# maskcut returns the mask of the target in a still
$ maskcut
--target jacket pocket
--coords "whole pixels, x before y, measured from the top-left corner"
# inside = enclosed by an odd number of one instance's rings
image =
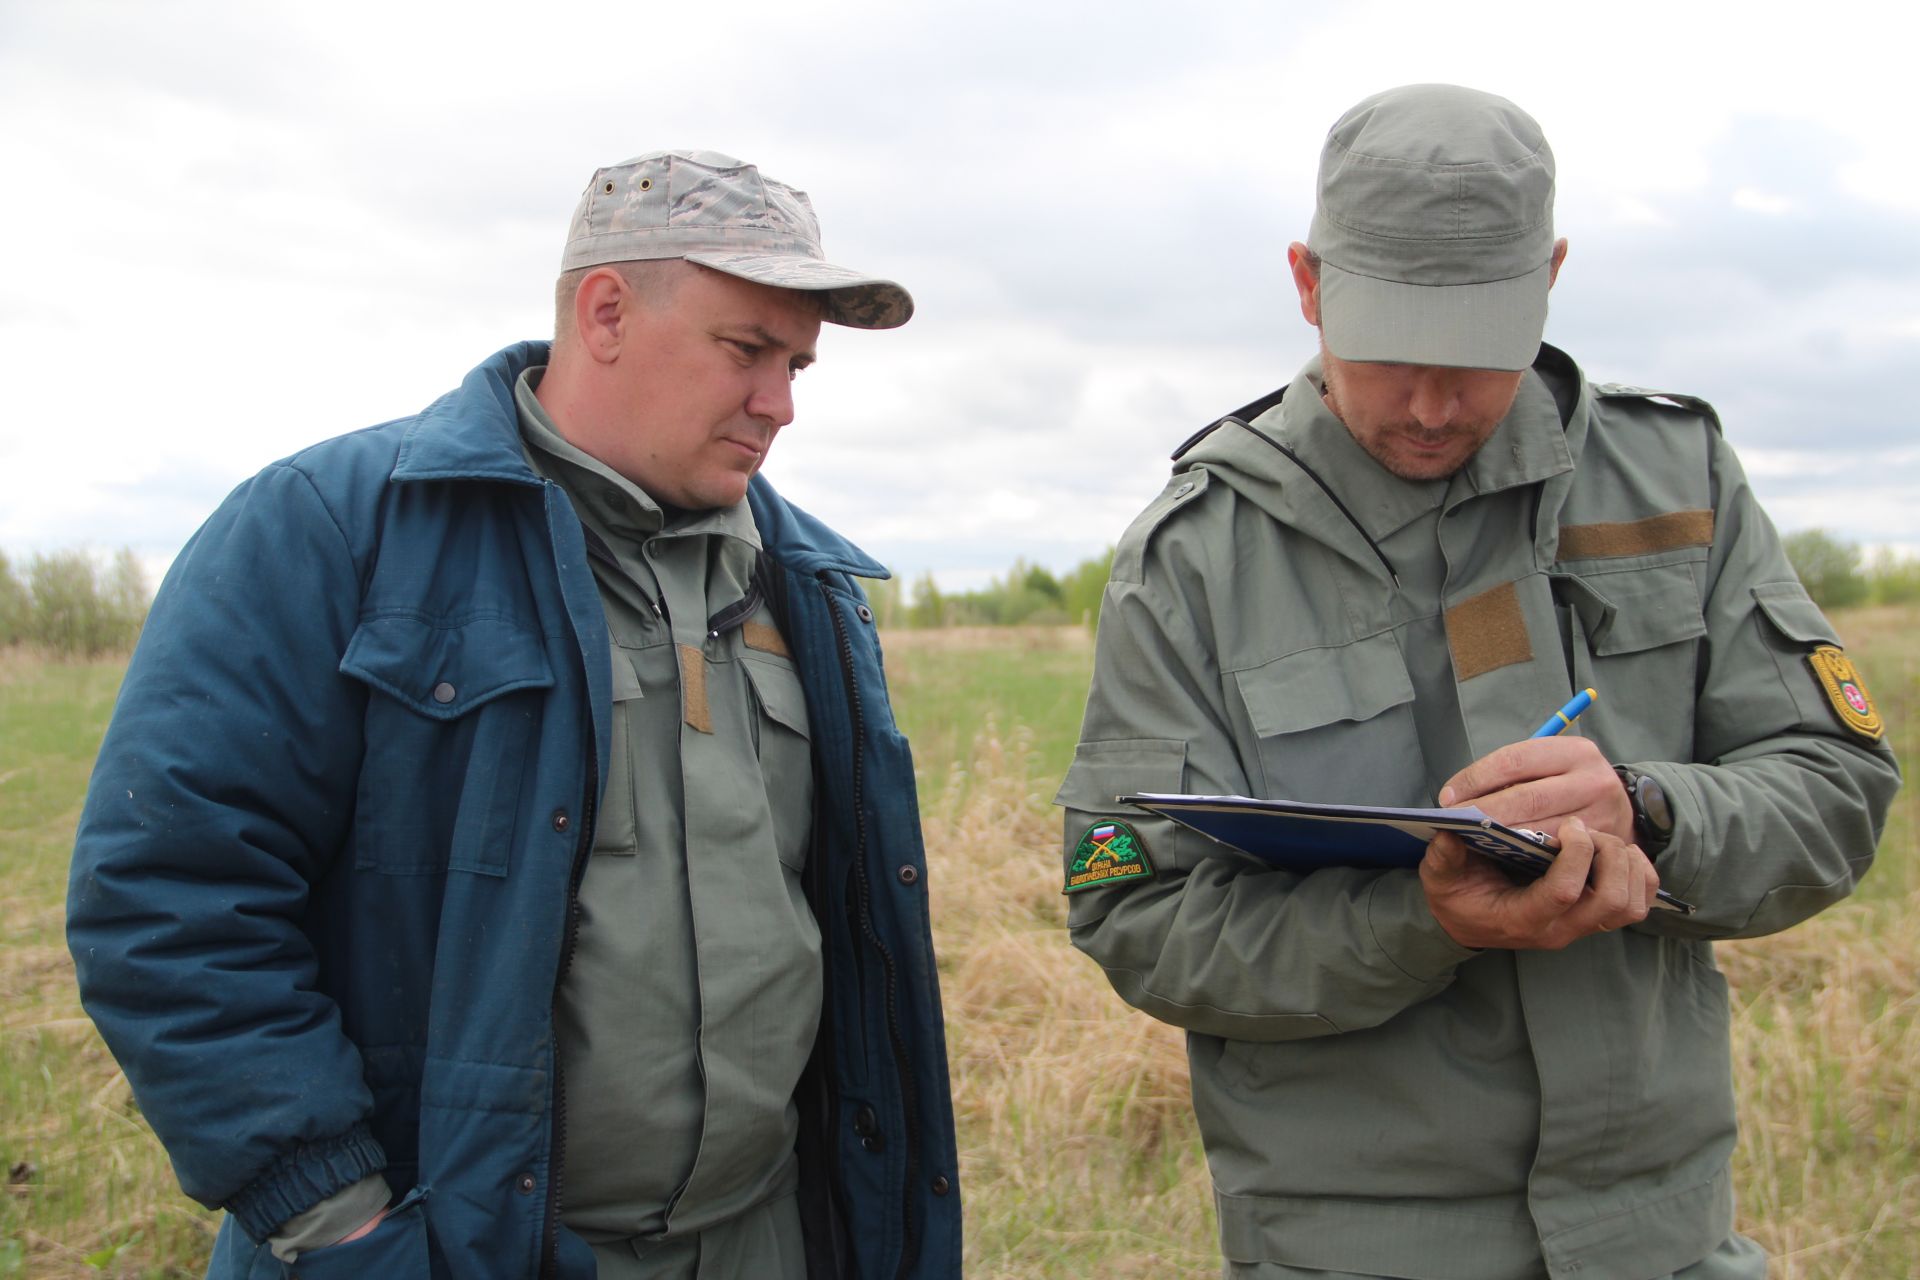
[[[1385,804],[1423,800],[1417,793],[1386,795],[1382,786],[1419,789],[1426,772],[1412,715],[1413,687],[1393,633],[1383,632],[1346,645],[1303,650],[1232,674],[1257,741],[1264,796],[1330,803]]]
[[[809,833],[812,827],[813,775],[810,730],[803,691],[797,671],[785,662],[743,654],[739,661],[748,678],[756,710],[751,720],[755,752],[759,761],[771,810],[775,816],[774,830],[777,853],[783,864],[797,872],[805,866]],[[804,797],[804,805],[794,822],[791,797]]]
[[[395,1280],[431,1280],[434,1276],[424,1205],[426,1190],[416,1187],[398,1202],[375,1229],[362,1238],[302,1253],[285,1271],[290,1280],[364,1280],[370,1277]]]
[[[365,749],[355,815],[355,866],[391,874],[434,874],[450,868],[500,877],[506,873],[527,765],[537,745],[541,693],[555,683],[538,633],[491,615],[450,622],[392,613],[362,621],[340,662],[340,671],[370,688],[364,731]]]
[[[1583,731],[1601,740],[1614,760],[1689,760],[1693,754],[1693,716],[1673,714],[1676,707],[1692,708],[1696,697],[1701,639],[1707,631],[1696,574],[1697,561],[1684,561],[1608,572],[1554,575],[1556,599],[1565,599],[1579,621],[1584,653],[1575,653],[1571,677],[1576,685],[1592,684],[1600,696]]]

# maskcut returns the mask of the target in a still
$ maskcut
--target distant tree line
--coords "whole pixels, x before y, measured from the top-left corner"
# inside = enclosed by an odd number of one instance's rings
[[[1815,602],[1825,609],[1865,604],[1899,604],[1920,602],[1920,557],[1900,555],[1883,546],[1866,558],[1856,544],[1845,542],[1820,528],[1792,532],[1783,539],[1785,550],[1799,578]]]
[[[64,656],[90,657],[130,649],[145,620],[150,597],[141,566],[131,551],[124,548],[104,567],[86,552],[74,550],[32,555],[17,567],[0,551],[0,646],[27,644]]]
[[[1060,575],[1017,558],[1005,576],[992,580],[986,588],[968,592],[942,592],[930,572],[922,573],[909,590],[898,577],[866,584],[871,604],[881,627],[923,629],[958,626],[1029,625],[1094,625],[1112,563],[1112,548]]]
[[[931,572],[924,572],[908,587],[899,577],[866,583],[870,602],[881,627],[923,629],[957,626],[1032,625],[1094,625],[1112,564],[1111,548],[1060,576],[1022,559],[983,589],[962,593],[941,591]],[[1900,555],[1883,546],[1868,557],[1857,547],[1821,529],[1808,529],[1785,536],[1786,554],[1811,597],[1824,608],[1920,602],[1920,557]]]

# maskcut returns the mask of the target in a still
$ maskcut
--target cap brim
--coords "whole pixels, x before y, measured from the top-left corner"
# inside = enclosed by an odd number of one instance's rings
[[[1545,328],[1551,271],[1548,264],[1522,276],[1482,283],[1439,285],[1413,285],[1346,272],[1322,260],[1318,284],[1321,331],[1328,350],[1339,359],[1354,362],[1399,363],[1513,371],[1529,368],[1535,361]]]
[[[832,323],[867,329],[889,329],[905,324],[913,316],[914,302],[905,289],[893,281],[870,276],[811,257],[748,252],[725,253],[704,251],[685,254],[685,260],[733,276],[769,286],[824,294],[824,318]]]

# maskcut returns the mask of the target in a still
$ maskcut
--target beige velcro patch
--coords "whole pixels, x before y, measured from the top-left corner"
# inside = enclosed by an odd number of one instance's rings
[[[1480,593],[1447,610],[1444,619],[1457,680],[1464,681],[1500,667],[1530,661],[1533,652],[1514,583],[1509,582]]]
[[[690,645],[676,645],[679,661],[684,723],[699,732],[710,734],[714,731],[707,687],[706,657],[701,649]]]
[[[1688,547],[1712,545],[1715,515],[1709,508],[1672,512],[1635,521],[1562,526],[1559,532],[1558,556],[1562,560],[1622,557],[1651,554]]]
[[[742,630],[744,643],[750,648],[783,657],[791,657],[790,652],[782,635],[775,627],[749,620],[745,623]]]

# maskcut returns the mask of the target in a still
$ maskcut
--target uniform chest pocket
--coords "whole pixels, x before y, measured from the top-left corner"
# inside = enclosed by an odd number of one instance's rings
[[[555,683],[538,633],[493,615],[448,621],[389,614],[364,620],[349,643],[338,669],[370,687],[364,730],[365,750],[356,800],[354,865],[390,874],[435,874],[448,869],[504,876],[520,812],[528,764],[536,752],[544,694]]]
[[[1263,791],[1266,796],[1329,803],[1387,804],[1413,801],[1426,776],[1412,709],[1414,691],[1394,635],[1385,632],[1348,644],[1300,651],[1232,674],[1257,741]]]
[[[812,824],[813,778],[809,723],[803,690],[797,672],[789,663],[770,657],[743,655],[739,661],[747,675],[755,707],[750,720],[755,752],[761,767],[778,855],[783,863],[797,872],[804,867]]]
[[[1700,640],[1707,632],[1695,572],[1698,562],[1684,561],[1653,566],[1552,574],[1556,600],[1564,603],[1563,624],[1570,627],[1571,685],[1595,688],[1600,695],[1582,730],[1602,742],[1611,758],[1619,760],[1691,760],[1693,715],[1675,713],[1675,708],[1692,708],[1696,693]]]

